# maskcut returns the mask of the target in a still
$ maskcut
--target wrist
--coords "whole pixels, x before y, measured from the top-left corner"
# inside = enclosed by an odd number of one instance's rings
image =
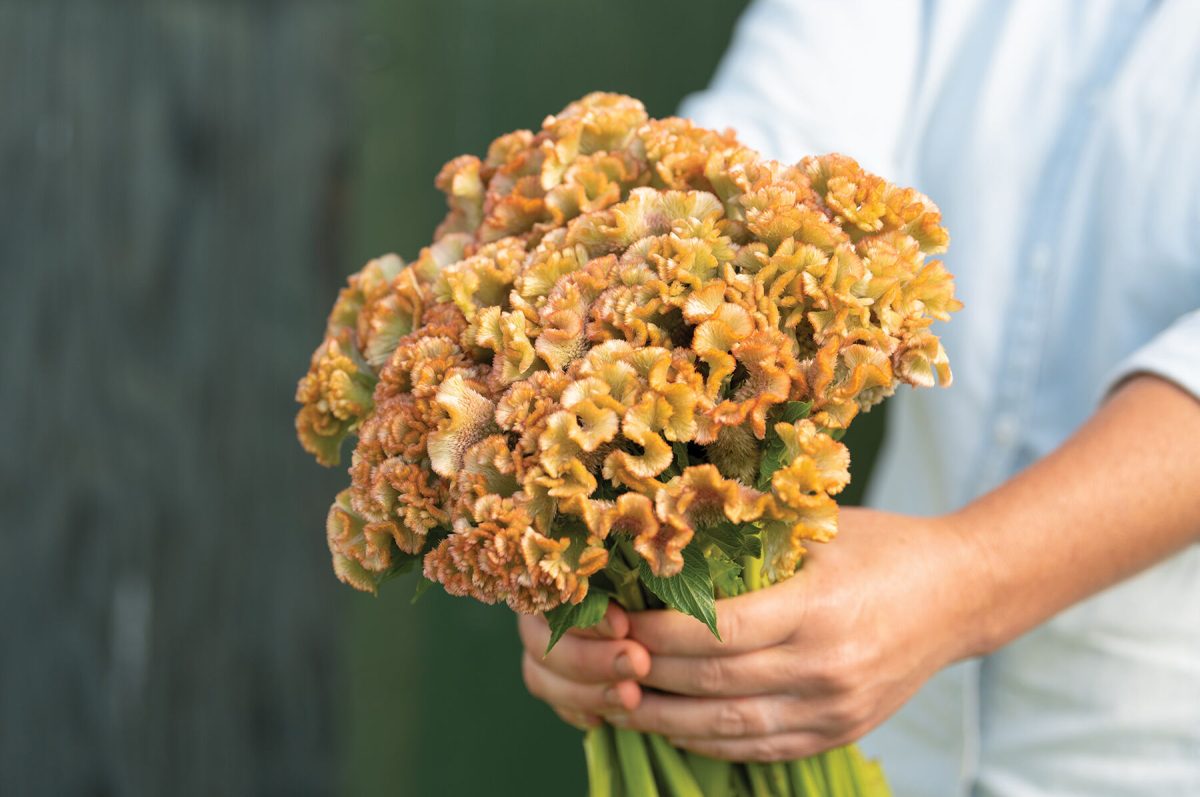
[[[961,511],[933,518],[932,523],[948,554],[947,566],[952,575],[948,582],[955,586],[951,593],[942,597],[951,608],[949,663],[988,655],[1000,646],[1003,635],[1003,602],[1000,598],[1000,580],[996,557],[985,536]]]

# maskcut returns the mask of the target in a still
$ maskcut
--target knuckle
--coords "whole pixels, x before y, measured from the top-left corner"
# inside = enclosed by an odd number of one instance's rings
[[[694,672],[696,690],[703,694],[713,694],[718,693],[724,688],[726,679],[726,666],[722,659],[713,657],[698,660]]]
[[[822,695],[835,694],[840,691],[841,684],[839,672],[834,668],[823,665],[808,673],[807,678],[810,684]]]
[[[860,724],[865,717],[864,704],[855,696],[851,695],[845,698],[834,701],[829,710],[828,715],[831,725],[840,730],[854,727]]]
[[[861,639],[853,639],[842,643],[836,650],[836,658],[838,670],[846,681],[853,684],[861,681],[860,673],[871,672],[873,659],[869,645]]]
[[[766,738],[756,739],[751,745],[749,749],[749,758],[753,761],[763,763],[767,763],[782,760],[786,755],[777,740],[768,737]]]
[[[812,671],[811,666],[804,655],[787,655],[769,670],[767,677],[771,679],[763,684],[787,692],[791,692],[812,678]]]
[[[835,650],[821,663],[812,678],[823,693],[839,695],[854,691],[862,681],[859,664],[863,660],[858,648],[854,643],[846,643]]]
[[[774,733],[777,729],[767,708],[757,701],[747,699],[727,701],[723,704],[716,720],[717,732],[720,736],[737,737],[761,736]]]
[[[748,720],[745,707],[737,701],[727,701],[719,709],[715,724],[717,734],[726,737],[739,737],[748,735]]]

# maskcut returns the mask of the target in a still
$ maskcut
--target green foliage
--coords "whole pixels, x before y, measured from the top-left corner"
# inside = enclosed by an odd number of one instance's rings
[[[720,639],[716,623],[716,612],[713,584],[708,565],[700,545],[695,540],[683,550],[684,566],[680,573],[665,579],[654,575],[644,560],[639,560],[639,574],[647,589],[665,603],[668,607],[689,615],[704,622],[713,634]]]
[[[545,613],[545,617],[551,629],[551,636],[546,649],[547,655],[566,632],[572,628],[588,628],[598,624],[603,618],[610,598],[601,590],[590,590],[579,604],[563,604]]]
[[[789,423],[793,423],[808,416],[811,410],[812,402],[794,401],[789,401],[775,408],[778,412],[778,416],[772,419],[774,423],[782,422]]]
[[[753,524],[740,524],[724,521],[699,530],[694,545],[698,546],[707,560],[710,574],[717,597],[722,598],[737,596],[747,591],[743,561],[760,557],[762,552],[762,543],[758,527]]]
[[[417,555],[400,552],[394,552],[394,562],[392,567],[377,576],[373,576],[375,582],[377,587],[397,577],[408,573],[415,569],[423,556],[419,554]]]
[[[717,596],[722,598],[733,597],[743,594],[747,589],[742,577],[742,566],[739,561],[730,558],[722,549],[715,547],[708,550],[707,560],[711,579]]]
[[[393,551],[394,561],[392,567],[388,570],[376,576],[369,574],[373,579],[377,588],[390,580],[418,569],[425,555],[449,535],[450,529],[443,527],[436,527],[430,531],[420,552],[415,554],[398,551]],[[432,583],[422,576],[416,587],[410,603],[416,603]]]
[[[758,489],[764,490],[769,486],[772,474],[789,463],[786,460],[786,449],[782,441],[774,431],[774,425],[779,422],[792,423],[808,416],[813,403],[794,401],[776,406],[769,415],[766,444],[760,459],[759,477],[757,483]]]
[[[726,521],[702,528],[697,534],[703,546],[710,549],[715,546],[732,559],[739,560],[744,557],[759,557],[762,553],[762,545],[758,527],[752,524],[737,524]]]
[[[680,474],[690,465],[690,459],[687,443],[677,441],[672,443],[673,459],[671,466],[673,473]]]
[[[414,593],[410,601],[410,604],[416,604],[429,588],[433,586],[434,582],[425,577],[421,577],[418,582],[415,588]]]

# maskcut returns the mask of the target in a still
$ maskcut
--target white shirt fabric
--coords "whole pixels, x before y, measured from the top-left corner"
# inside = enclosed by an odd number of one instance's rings
[[[870,503],[894,511],[931,515],[959,507],[1062,444],[1120,379],[1138,371],[1158,374],[1200,398],[1200,4],[1194,0],[951,0],[825,3],[760,0],[746,12],[710,89],[687,99],[680,112],[709,127],[735,127],[745,142],[782,161],[834,150],[852,155],[869,169],[925,192],[941,207],[952,241],[945,259],[966,308],[940,330],[956,376],[952,388],[902,392],[889,405],[888,436],[871,486]],[[988,658],[949,667],[863,743],[868,752],[881,757],[897,797],[1112,797],[1200,795],[1200,545],[1072,608]]]

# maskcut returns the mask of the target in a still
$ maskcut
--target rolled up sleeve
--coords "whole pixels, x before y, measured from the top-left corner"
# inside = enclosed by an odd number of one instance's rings
[[[1171,382],[1200,400],[1200,309],[1186,314],[1122,361],[1110,374],[1106,381],[1105,396],[1125,380],[1137,374],[1144,373],[1152,374]]]

